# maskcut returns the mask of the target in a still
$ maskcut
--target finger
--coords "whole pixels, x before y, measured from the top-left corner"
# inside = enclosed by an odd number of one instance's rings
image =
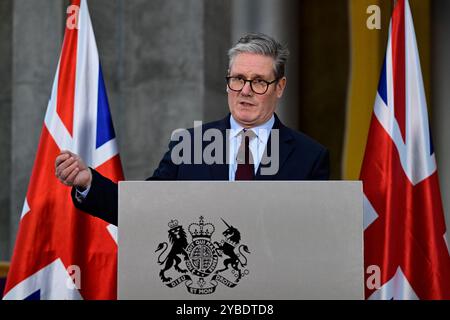
[[[56,175],[58,176],[62,175],[63,171],[67,168],[69,167],[74,163],[76,163],[76,159],[75,159],[72,157],[70,157],[70,158],[60,164],[56,169]]]
[[[68,176],[72,173],[75,168],[78,168],[78,164],[75,160],[72,164],[60,172],[60,175],[63,180],[66,180]]]
[[[55,167],[58,167],[61,163],[70,158],[70,154],[66,153],[60,153],[56,158],[55,163]]]
[[[76,167],[65,180],[65,183],[68,185],[72,186],[79,172],[79,171],[78,167]]]
[[[77,155],[69,150],[63,150],[62,149],[61,154],[69,154],[71,156],[75,156]]]
[[[86,168],[86,167],[82,158],[79,156],[75,154],[73,156],[74,158],[77,162],[80,169],[80,171]]]
[[[60,155],[64,155],[63,154],[70,156],[68,157],[74,157],[74,158],[78,155],[68,150],[62,150],[60,153]]]
[[[68,150],[62,150],[58,156],[57,159],[60,157],[64,160],[60,161],[63,162],[65,160],[69,159],[71,157],[76,158],[77,156],[78,155]]]

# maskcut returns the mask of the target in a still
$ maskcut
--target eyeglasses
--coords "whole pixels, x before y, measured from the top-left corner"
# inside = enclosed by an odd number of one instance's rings
[[[254,93],[261,95],[266,93],[270,85],[277,82],[279,80],[277,79],[269,82],[261,79],[252,79],[248,80],[238,76],[236,77],[228,76],[226,77],[227,83],[227,84],[230,90],[238,92],[242,90],[247,82],[249,82],[251,88]]]

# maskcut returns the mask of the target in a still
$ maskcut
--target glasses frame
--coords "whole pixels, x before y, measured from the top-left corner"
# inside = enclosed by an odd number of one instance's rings
[[[261,93],[257,92],[253,89],[252,81],[257,80],[255,79],[245,79],[241,77],[235,76],[226,76],[225,78],[229,89],[235,92],[239,92],[242,91],[245,86],[246,83],[249,82],[251,90],[256,94],[261,95],[266,94],[270,86],[271,85],[279,81],[279,79],[277,78],[272,81],[267,81],[262,79],[258,80],[266,83],[266,89],[265,91]],[[238,90],[232,89],[230,86],[230,79],[232,79],[233,78],[241,78],[244,82],[242,88]]]

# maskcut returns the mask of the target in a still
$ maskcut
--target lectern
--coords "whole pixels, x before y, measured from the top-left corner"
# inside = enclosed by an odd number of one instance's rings
[[[118,240],[119,248],[118,299],[198,299],[243,300],[342,299],[363,299],[363,214],[362,183],[357,181],[270,181],[233,182],[223,181],[190,181],[134,182],[119,183],[119,217]]]

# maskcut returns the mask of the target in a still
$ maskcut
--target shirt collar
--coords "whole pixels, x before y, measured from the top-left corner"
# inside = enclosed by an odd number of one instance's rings
[[[275,118],[273,114],[272,113],[272,117],[269,120],[262,124],[258,126],[250,128],[257,136],[259,140],[267,140],[268,135],[271,129],[272,129],[275,122]],[[237,136],[244,128],[244,127],[239,124],[233,117],[233,115],[230,115],[230,138],[233,138]]]

